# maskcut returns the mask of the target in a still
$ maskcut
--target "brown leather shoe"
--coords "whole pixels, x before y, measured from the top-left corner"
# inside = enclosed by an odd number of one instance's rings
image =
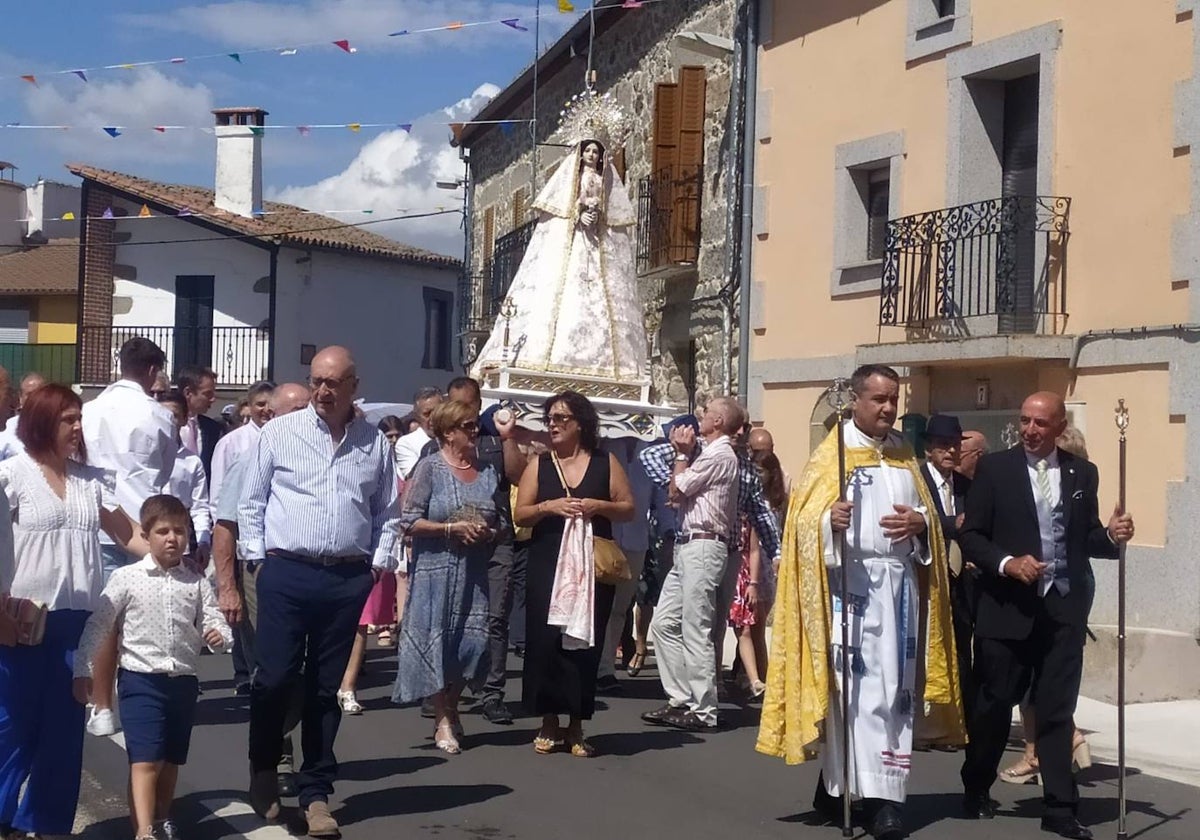
[[[308,836],[319,838],[337,838],[341,836],[338,824],[331,814],[327,802],[317,800],[308,804],[305,815],[308,827]]]
[[[280,812],[278,781],[275,769],[256,771],[251,767],[250,777],[249,798],[252,808],[257,815],[264,819],[273,821],[278,819]]]

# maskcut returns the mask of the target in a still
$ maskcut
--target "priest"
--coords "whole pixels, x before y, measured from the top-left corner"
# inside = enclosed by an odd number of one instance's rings
[[[843,683],[841,640],[842,608],[849,612],[849,783],[851,796],[859,802],[863,825],[879,840],[905,837],[901,811],[911,765],[914,718],[918,714],[937,720],[937,741],[951,745],[965,742],[950,611],[945,545],[933,503],[911,448],[893,430],[898,410],[899,376],[891,367],[867,364],[855,371],[850,381],[852,418],[844,422],[847,497],[839,502],[837,429],[833,430],[813,455],[790,497],[778,585],[772,653],[757,749],[795,764],[822,755],[823,764],[813,805],[819,816],[840,825],[843,776],[841,693]],[[843,604],[841,563],[846,563],[849,583]]]

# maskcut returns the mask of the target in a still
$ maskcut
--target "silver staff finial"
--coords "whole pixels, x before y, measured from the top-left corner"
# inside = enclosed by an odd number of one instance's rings
[[[843,377],[837,377],[827,391],[826,400],[840,418],[845,417],[845,412],[851,402],[852,396],[849,380]]]
[[[1010,449],[1016,446],[1020,441],[1020,437],[1016,425],[1010,422],[1005,426],[1000,435],[1002,443],[1006,448]]]

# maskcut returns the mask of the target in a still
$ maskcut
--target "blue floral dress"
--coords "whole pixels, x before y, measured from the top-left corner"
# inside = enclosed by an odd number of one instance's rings
[[[495,548],[495,541],[469,546],[440,537],[413,537],[408,594],[398,641],[398,670],[392,698],[396,703],[410,703],[435,694],[451,683],[464,682],[478,687],[488,674],[488,563]],[[400,524],[403,533],[421,518],[440,523],[481,516],[489,525],[505,530],[510,527],[507,505],[497,505],[498,476],[492,466],[480,463],[477,480],[467,483],[458,478],[439,453],[422,459],[406,484]]]

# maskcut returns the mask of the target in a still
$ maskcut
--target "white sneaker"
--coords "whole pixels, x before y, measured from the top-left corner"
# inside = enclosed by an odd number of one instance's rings
[[[111,709],[102,709],[93,707],[86,725],[87,731],[91,734],[98,737],[111,736],[117,731],[116,719]]]

